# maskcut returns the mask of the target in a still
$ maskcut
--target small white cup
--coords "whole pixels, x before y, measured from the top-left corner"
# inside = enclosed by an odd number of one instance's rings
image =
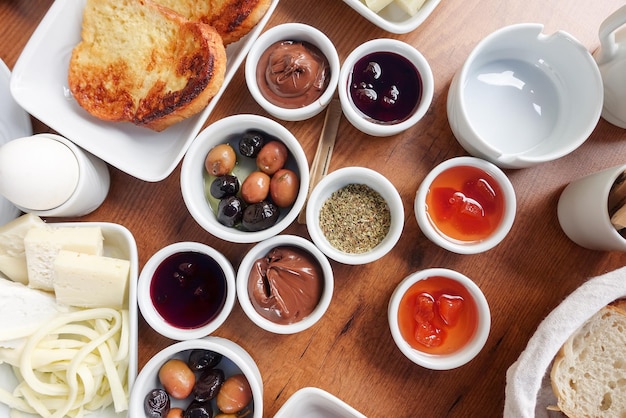
[[[503,171],[490,162],[474,157],[464,156],[449,159],[439,164],[427,175],[418,188],[414,202],[414,210],[417,222],[424,235],[433,242],[443,248],[459,254],[474,254],[483,252],[491,249],[497,245],[506,237],[514,222],[516,211],[516,197],[514,189],[510,181]],[[461,241],[453,239],[443,234],[433,223],[429,215],[426,200],[432,183],[440,174],[449,169],[462,166],[467,166],[480,169],[494,179],[500,187],[505,205],[502,220],[495,230],[487,238],[477,241]]]
[[[101,205],[108,193],[110,185],[110,174],[105,162],[80,148],[68,139],[58,135],[46,133],[16,139],[8,142],[0,150],[0,192],[21,211],[44,217],[77,217],[85,215],[93,211]]]
[[[593,173],[572,182],[566,186],[560,196],[557,207],[557,213],[560,225],[565,234],[575,243],[588,249],[604,251],[626,251],[626,238],[620,234],[610,221],[608,202],[609,193],[618,176],[626,170],[626,164],[624,164]]]

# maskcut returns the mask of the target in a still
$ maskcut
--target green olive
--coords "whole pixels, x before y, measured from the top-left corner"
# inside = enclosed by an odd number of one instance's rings
[[[210,150],[205,159],[205,167],[208,173],[214,176],[220,176],[225,175],[231,172],[235,166],[236,162],[236,154],[233,148],[228,144],[219,144]]]
[[[252,399],[252,392],[249,383],[243,374],[237,374],[228,378],[223,384],[216,398],[216,402],[219,409],[225,413],[236,413],[242,410],[245,406],[249,404]]]
[[[168,394],[174,398],[179,399],[183,399],[190,395],[195,384],[195,376],[193,372],[189,367],[186,362],[179,359],[170,359],[161,366],[158,374],[159,380]]]

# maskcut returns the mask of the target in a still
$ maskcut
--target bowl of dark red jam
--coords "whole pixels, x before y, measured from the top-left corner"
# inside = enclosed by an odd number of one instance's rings
[[[382,137],[396,135],[408,129],[418,123],[426,113],[432,102],[434,87],[434,78],[428,61],[417,49],[405,42],[394,39],[382,38],[365,42],[352,51],[345,60],[340,71],[338,92],[344,114],[351,124],[361,131],[369,135]]]
[[[513,224],[516,212],[516,197],[514,189],[510,181],[503,171],[492,163],[476,157],[463,156],[450,159],[439,164],[429,173],[418,188],[414,202],[414,210],[418,224],[424,235],[437,245],[450,251],[461,254],[474,254],[484,252],[498,245],[507,235]]]
[[[143,269],[138,280],[138,302],[141,313],[148,324],[163,336],[175,340],[186,340],[204,337],[211,334],[226,320],[233,308],[236,294],[235,275],[234,268],[225,256],[210,246],[195,242],[178,242],[162,248],[149,259]]]

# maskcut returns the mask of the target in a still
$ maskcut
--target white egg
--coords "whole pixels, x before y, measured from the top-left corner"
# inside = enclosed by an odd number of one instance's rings
[[[17,206],[26,211],[33,210],[46,210],[58,207],[67,201],[75,191],[79,180],[79,165],[75,154],[64,144],[50,137],[36,135],[29,137],[19,138],[8,142],[0,148],[0,194]]]

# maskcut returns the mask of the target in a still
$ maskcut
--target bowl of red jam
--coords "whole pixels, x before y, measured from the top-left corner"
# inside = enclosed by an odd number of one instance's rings
[[[488,302],[479,287],[468,277],[453,270],[442,268],[432,268],[415,272],[407,277],[397,286],[392,295],[388,307],[388,319],[391,333],[395,343],[402,353],[414,363],[433,370],[447,370],[457,368],[471,361],[483,348],[490,332],[491,318]]]
[[[343,113],[351,124],[364,133],[381,137],[394,135],[403,132],[418,123],[426,113],[431,104],[434,91],[434,78],[428,61],[417,49],[405,42],[396,39],[380,38],[363,43],[350,53],[342,65],[339,78],[338,93],[342,106]]]
[[[415,215],[419,226],[426,237],[436,244],[450,251],[461,254],[473,254],[486,251],[498,245],[507,235],[513,224],[516,211],[516,198],[514,189],[510,181],[503,171],[490,162],[474,157],[457,157],[442,162],[429,173],[418,188],[414,202]]]
[[[147,323],[156,331],[168,338],[175,340],[186,340],[204,337],[214,332],[226,320],[233,308],[236,294],[234,269],[228,259],[218,251],[207,245],[195,242],[178,242],[167,246],[155,253],[146,263],[138,279],[138,302],[140,310]]]

